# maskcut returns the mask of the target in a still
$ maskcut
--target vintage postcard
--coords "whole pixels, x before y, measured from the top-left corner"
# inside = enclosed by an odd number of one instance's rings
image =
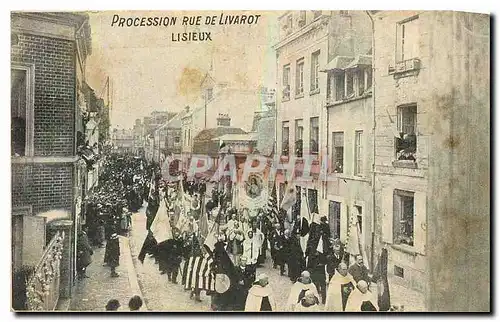
[[[268,312],[490,312],[490,14],[447,11],[284,10],[280,11],[157,11],[11,12],[11,133],[12,311]]]

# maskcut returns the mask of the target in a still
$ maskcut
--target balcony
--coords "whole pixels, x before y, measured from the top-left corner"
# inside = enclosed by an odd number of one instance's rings
[[[407,60],[401,61],[392,66],[392,64],[388,66],[388,74],[393,75],[394,79],[397,79],[405,77],[413,76],[417,76],[421,68],[421,61],[417,58],[413,58]]]

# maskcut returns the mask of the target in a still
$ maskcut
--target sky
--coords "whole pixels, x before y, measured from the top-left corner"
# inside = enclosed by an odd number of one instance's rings
[[[278,11],[155,11],[104,11],[102,12],[89,12],[92,37],[92,55],[87,59],[86,72],[86,80],[98,95],[107,100],[107,95],[105,87],[107,76],[111,81],[112,104],[111,119],[112,127],[131,128],[137,118],[141,118],[156,110],[165,111],[179,111],[200,97],[198,85],[209,70],[223,77],[238,82],[242,87],[255,88],[260,85],[275,88],[275,53],[272,47],[277,41],[278,32],[277,17],[282,13]],[[136,17],[177,17],[176,26],[126,27],[111,26],[115,13],[123,18]],[[247,25],[222,25],[208,26],[203,22],[206,16],[218,15],[217,23],[221,14],[228,15],[247,14],[261,14],[257,24]],[[211,32],[212,41],[202,42],[172,42],[172,33],[197,32]],[[182,19],[184,15],[192,16],[203,15],[201,26],[182,26]]]

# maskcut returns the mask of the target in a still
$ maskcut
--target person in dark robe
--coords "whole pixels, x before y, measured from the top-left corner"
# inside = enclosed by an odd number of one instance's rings
[[[78,234],[77,245],[77,273],[79,278],[88,278],[86,272],[86,268],[91,264],[92,260],[93,251],[85,231],[81,230]]]
[[[287,243],[287,248],[286,261],[288,269],[288,275],[291,281],[295,283],[295,282],[300,276],[300,274],[305,266],[303,252],[300,243],[299,238],[300,234],[289,235],[288,239],[286,236],[286,231],[285,233],[285,243]]]
[[[285,269],[283,249],[284,245],[284,234],[281,228],[281,224],[276,222],[274,229],[271,233],[269,238],[271,246],[271,255],[273,262],[273,268],[280,267],[280,275],[284,275]]]
[[[146,218],[147,216],[146,225],[146,229],[149,230],[153,222],[157,212],[159,208],[160,203],[159,194],[155,193],[152,198],[149,198],[148,203],[148,205],[146,209]]]
[[[140,252],[138,256],[139,262],[143,263],[146,256],[148,254],[155,258],[156,261],[157,259],[157,242],[152,233],[152,232],[148,231],[148,234],[144,242]]]
[[[390,293],[387,273],[388,257],[388,252],[386,248],[383,248],[380,256],[375,270],[375,274],[372,280],[377,283],[378,295],[378,301],[379,311],[389,311],[391,308]]]
[[[321,303],[325,305],[326,299],[326,274],[325,270],[326,262],[326,256],[318,251],[316,251],[308,257],[307,270],[311,273],[311,277],[316,287],[321,298]]]
[[[332,245],[333,250],[332,253],[327,255],[327,265],[326,267],[328,275],[328,279],[331,280],[334,274],[340,263],[344,261],[345,253],[340,243],[341,242],[337,242]]]
[[[268,276],[264,274],[260,274],[257,279],[249,290],[245,305],[245,312],[255,312],[276,311],[276,304],[271,287],[270,288],[269,283]]]
[[[106,245],[106,252],[108,255],[108,259],[107,264],[110,266],[111,270],[111,277],[119,277],[119,275],[116,271],[116,267],[120,266],[119,265],[120,253],[120,247],[118,235],[117,233],[113,233],[108,241]]]
[[[159,271],[161,271],[161,275],[167,273],[168,281],[177,284],[177,278],[180,265],[182,259],[182,255],[183,247],[179,232],[176,230],[174,230],[173,235],[174,239],[170,239],[158,244]]]

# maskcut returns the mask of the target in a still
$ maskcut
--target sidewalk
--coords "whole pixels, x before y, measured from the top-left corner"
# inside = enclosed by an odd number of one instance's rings
[[[116,278],[110,277],[110,268],[103,265],[105,248],[94,248],[93,261],[86,270],[89,277],[77,281],[75,292],[71,300],[70,311],[105,311],[105,306],[110,299],[117,299],[121,305],[120,311],[128,311],[128,303],[130,298],[135,295],[140,295],[144,302],[141,311],[147,311],[146,304],[138,283],[136,272],[134,267],[130,250],[129,238],[125,237],[119,237],[121,254],[120,259],[120,266],[116,269],[120,276]]]

